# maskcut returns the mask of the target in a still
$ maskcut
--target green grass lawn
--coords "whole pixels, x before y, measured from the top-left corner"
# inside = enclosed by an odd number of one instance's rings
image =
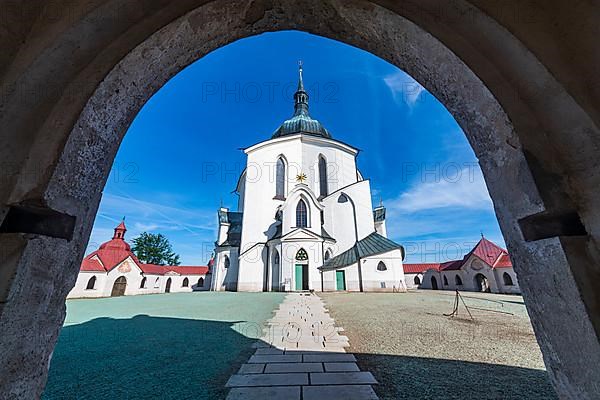
[[[229,377],[252,353],[251,345],[260,334],[265,321],[272,317],[272,311],[285,298],[283,293],[231,293],[198,292],[190,293],[150,295],[100,299],[67,300],[67,317],[52,358],[44,399],[189,399],[212,399],[225,398],[227,391],[223,386]]]

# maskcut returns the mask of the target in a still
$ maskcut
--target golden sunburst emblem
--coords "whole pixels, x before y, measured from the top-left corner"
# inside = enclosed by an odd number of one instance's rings
[[[307,178],[306,174],[302,173],[301,173],[296,176],[296,180],[300,183],[305,183],[303,182],[307,180]]]

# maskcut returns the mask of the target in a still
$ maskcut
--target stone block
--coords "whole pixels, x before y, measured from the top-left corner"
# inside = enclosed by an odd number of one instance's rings
[[[240,368],[238,372],[238,374],[258,374],[263,373],[264,368],[266,364],[243,364]]]
[[[353,354],[346,354],[332,353],[330,354],[324,353],[322,354],[310,355],[306,355],[302,356],[304,362],[356,362],[356,359]]]
[[[308,385],[308,373],[282,373],[280,374],[240,374],[232,375],[228,381],[225,387],[244,387],[267,386],[285,386]]]
[[[310,377],[312,385],[347,385],[370,384],[377,384],[377,382],[370,372],[336,372],[334,373],[311,373]]]
[[[232,388],[225,400],[254,400],[275,399],[296,400],[300,400],[301,396],[301,388],[298,386],[286,386],[282,387],[254,387]]]
[[[359,372],[360,370],[356,363],[324,363],[325,372]]]
[[[351,385],[347,386],[341,385],[335,386],[307,386],[303,387],[303,400],[321,400],[325,399],[330,400],[377,400],[378,397],[370,385]]]
[[[312,372],[324,372],[322,363],[274,363],[272,364],[267,364],[264,373],[289,373]]]
[[[252,355],[247,363],[282,363],[299,362],[303,361],[301,355]]]

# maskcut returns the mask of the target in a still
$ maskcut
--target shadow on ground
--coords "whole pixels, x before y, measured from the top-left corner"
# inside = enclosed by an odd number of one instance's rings
[[[381,399],[397,400],[402,399],[466,399],[507,400],[511,399],[546,400],[557,399],[546,371],[502,365],[438,359],[388,355],[355,354],[361,369],[371,371],[380,384],[374,387]]]
[[[229,391],[223,387],[228,379],[252,353],[257,327],[251,324],[240,329],[239,325],[234,329],[234,323],[202,320],[156,317],[140,315],[127,319],[99,318],[80,324],[63,327],[52,361],[49,380],[43,399],[224,399]],[[380,384],[374,388],[382,399],[551,399],[556,398],[545,371],[489,364],[399,356],[355,354],[362,369],[373,373]],[[250,334],[243,336],[239,331]]]
[[[65,326],[62,331],[52,359],[48,382],[43,399],[201,399],[214,399],[225,398],[227,391],[224,387],[227,380],[251,354],[256,335],[256,326],[237,326],[238,331],[248,330],[250,338],[233,330],[234,323],[202,320],[156,317],[139,315],[128,319],[99,318],[77,325]]]

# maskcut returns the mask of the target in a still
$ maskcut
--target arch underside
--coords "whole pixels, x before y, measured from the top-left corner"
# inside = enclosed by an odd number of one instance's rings
[[[30,35],[56,44],[36,53],[45,44],[32,41],[30,50],[10,53],[16,59],[10,64],[3,63],[2,124],[9,147],[6,159],[10,169],[0,191],[0,217],[3,221],[14,204],[32,204],[57,212],[57,221],[74,223],[69,240],[51,233],[28,237],[16,234],[0,236],[0,245],[14,255],[2,263],[13,284],[2,289],[0,352],[5,360],[19,359],[24,368],[41,372],[27,375],[1,366],[10,392],[27,397],[39,395],[45,382],[49,357],[64,318],[64,299],[74,283],[108,174],[125,132],[142,106],[170,77],[209,52],[241,38],[269,31],[296,29],[339,40],[378,55],[411,75],[445,105],[464,131],[479,160],[514,265],[553,385],[566,398],[593,398],[600,372],[590,367],[586,375],[577,374],[582,359],[600,361],[597,332],[600,301],[592,287],[598,274],[591,266],[599,264],[596,237],[600,219],[595,192],[600,176],[587,166],[596,166],[593,150],[598,148],[598,115],[587,98],[571,85],[569,93],[559,82],[556,65],[553,74],[505,28],[485,12],[494,13],[493,6],[474,7],[470,2],[404,2],[401,6],[381,1],[387,8],[365,1],[216,1],[204,5],[193,0],[183,0],[176,5],[146,2],[144,8],[132,0],[123,12],[124,18],[110,21],[106,35],[72,53],[78,30],[107,21],[97,17],[119,2],[108,1],[92,10],[88,4],[69,14],[70,21],[53,20],[34,29],[48,28],[49,35]],[[24,294],[35,288],[27,286],[39,265],[45,265],[48,282],[35,290],[46,291],[46,304]],[[38,344],[36,326],[46,326],[48,346],[38,346],[22,356],[23,342],[8,340],[27,331],[22,340]],[[553,224],[544,224],[544,217],[578,229],[553,230]],[[40,94],[33,89],[52,81],[58,89]],[[566,339],[576,336],[583,338],[575,347]],[[31,92],[39,94],[31,99],[22,94]],[[551,314],[546,305],[555,304]]]

